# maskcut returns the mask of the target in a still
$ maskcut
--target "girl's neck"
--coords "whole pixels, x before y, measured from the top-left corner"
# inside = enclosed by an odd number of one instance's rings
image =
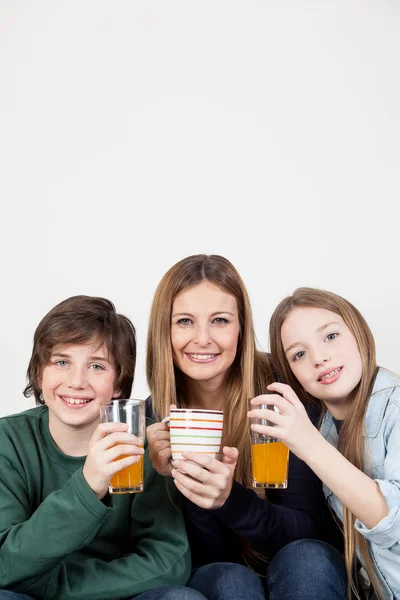
[[[222,381],[197,381],[190,379],[186,379],[187,404],[188,408],[194,408],[212,410],[222,410],[224,398],[224,386]]]

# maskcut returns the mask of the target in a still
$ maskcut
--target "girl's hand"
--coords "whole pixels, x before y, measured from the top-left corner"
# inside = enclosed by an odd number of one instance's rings
[[[321,436],[310,420],[303,405],[291,387],[285,384],[279,383],[273,383],[266,389],[277,393],[258,396],[250,402],[255,407],[247,413],[249,418],[267,419],[276,425],[274,426],[266,426],[255,424],[250,425],[252,430],[259,433],[277,438],[283,442],[295,454],[301,459],[306,461],[312,454]],[[256,409],[259,404],[266,404],[276,406],[279,412],[267,409]]]
[[[144,452],[142,445],[143,441],[127,431],[128,425],[118,422],[100,423],[96,429],[89,444],[89,449],[83,469],[83,474],[88,484],[100,500],[107,494],[111,478],[119,471],[138,462],[141,456]],[[120,458],[122,454],[125,458]]]
[[[222,451],[223,455],[222,462],[200,453],[192,452],[181,453],[186,460],[174,460],[172,474],[177,489],[188,499],[201,508],[208,509],[215,509],[223,506],[231,492],[233,477],[238,457],[238,449],[230,447],[224,447]],[[193,461],[195,464],[186,461]],[[177,469],[183,470],[183,473]]]
[[[170,429],[168,424],[160,422],[147,426],[147,434],[149,457],[153,467],[160,475],[167,476],[171,475],[172,466],[170,461],[172,456],[170,441]],[[177,408],[175,405],[171,405],[169,410]]]

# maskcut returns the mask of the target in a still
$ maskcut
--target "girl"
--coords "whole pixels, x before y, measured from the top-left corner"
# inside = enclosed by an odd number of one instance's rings
[[[275,395],[268,395],[268,404],[275,405],[279,411],[255,409],[249,412],[249,416],[267,418],[275,427],[252,426],[254,430],[280,438],[299,458],[303,459],[324,483],[324,491],[330,506],[343,524],[348,585],[358,596],[355,571],[362,565],[362,573],[370,579],[369,597],[375,594],[384,599],[400,599],[400,378],[376,366],[374,341],[370,329],[359,311],[346,300],[330,292],[301,287],[280,303],[272,316],[270,327],[271,352],[278,373],[287,384],[275,383],[267,387]],[[299,398],[304,401],[311,400],[320,404],[324,414],[318,431],[310,421]],[[255,407],[266,400],[265,395],[252,400]]]
[[[168,425],[157,423],[148,427],[149,452],[153,465],[160,474],[172,476],[177,488],[181,493],[191,545],[194,573],[188,585],[212,599],[263,599],[265,593],[260,579],[254,571],[245,566],[266,555],[274,557],[266,572],[270,599],[345,598],[346,581],[343,557],[331,545],[317,540],[323,537],[323,496],[320,481],[304,463],[292,455],[289,467],[289,484],[287,490],[273,490],[261,498],[251,489],[249,422],[247,418],[248,399],[264,391],[273,378],[268,357],[256,350],[251,308],[244,284],[236,270],[228,260],[220,256],[194,255],[181,260],[166,273],[156,291],[151,312],[148,337],[147,374],[152,396],[152,411],[158,421],[165,417],[173,406],[224,411],[223,456],[221,462],[200,454],[186,452],[184,457],[198,464],[185,463],[175,460],[172,465]]]

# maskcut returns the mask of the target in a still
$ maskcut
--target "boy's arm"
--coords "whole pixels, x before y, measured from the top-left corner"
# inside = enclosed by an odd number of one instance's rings
[[[93,558],[64,563],[54,572],[46,591],[46,600],[56,600],[61,597],[65,600],[122,600],[157,587],[186,584],[190,575],[190,551],[181,511],[177,503],[177,493],[172,482],[156,473],[151,467],[150,461],[146,461],[145,467],[147,472],[143,492],[137,494],[132,507],[131,537],[132,553],[109,562]],[[168,480],[168,491],[166,486]]]
[[[89,544],[113,508],[105,506],[95,495],[86,483],[81,470],[76,471],[61,490],[50,495],[31,516],[26,508],[29,502],[22,475],[7,468],[10,479],[2,474],[0,482],[0,587],[54,600],[61,597],[65,600],[108,600],[111,596],[116,600],[121,600],[156,587],[186,583],[190,573],[190,552],[180,508],[174,506],[167,493],[165,479],[153,471],[146,455],[146,468],[145,491],[138,494],[133,503],[131,523],[126,523],[131,529],[132,553],[108,562],[94,558],[80,558],[77,554],[80,548]],[[170,495],[176,497],[176,490],[172,490]]]
[[[22,592],[28,591],[32,582],[39,580],[45,581],[49,579],[53,568],[57,568],[63,559],[87,544],[92,540],[112,509],[98,500],[83,478],[82,470],[76,471],[61,489],[50,494],[37,509],[30,507],[31,501],[23,470],[18,470],[18,464],[12,464],[5,456],[0,456],[0,587]]]

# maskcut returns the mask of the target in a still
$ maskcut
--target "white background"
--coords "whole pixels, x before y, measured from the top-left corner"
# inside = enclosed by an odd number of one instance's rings
[[[344,295],[364,313],[376,337],[379,363],[400,372],[399,257],[398,223],[394,216],[400,189],[400,5],[399,1],[205,0],[0,0],[0,95],[1,293],[0,297],[1,381],[0,415],[20,411],[34,404],[22,396],[34,329],[46,312],[62,299],[75,294],[103,295],[114,301],[118,310],[129,316],[137,327],[139,356],[133,396],[147,395],[144,365],[147,321],[153,293],[164,272],[181,257],[200,252],[224,254],[240,270],[251,296],[260,348],[268,349],[268,319],[279,300],[300,285],[323,287]]]

